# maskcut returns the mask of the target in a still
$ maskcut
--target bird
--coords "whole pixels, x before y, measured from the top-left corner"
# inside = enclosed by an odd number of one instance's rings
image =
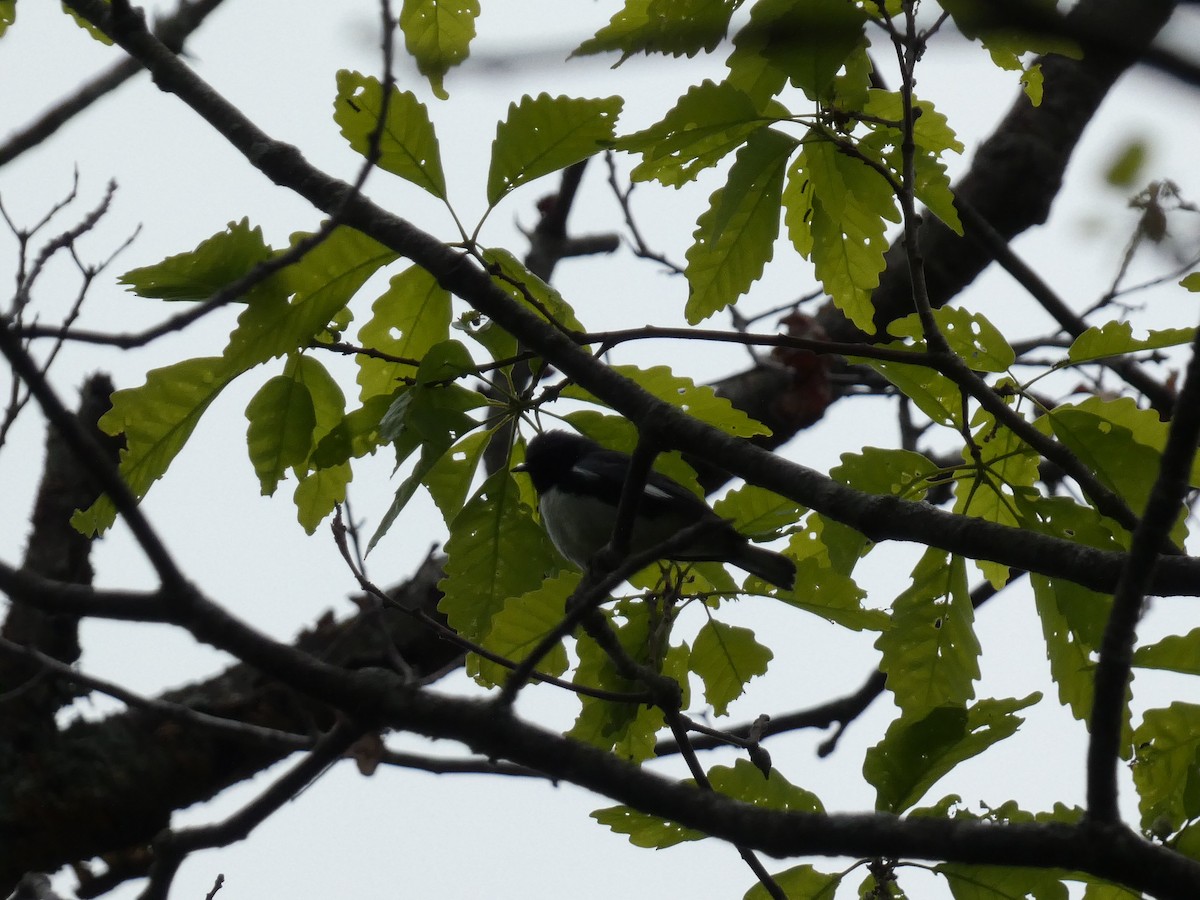
[[[512,469],[529,475],[536,493],[543,526],[561,554],[581,569],[611,540],[624,483],[632,458],[627,454],[606,448],[587,438],[558,429],[539,433],[529,441],[524,462]],[[795,581],[796,564],[783,554],[756,546],[695,495],[669,476],[650,470],[643,488],[629,544],[636,550],[649,548],[668,540],[683,529],[701,522],[712,523],[692,543],[669,557],[678,562],[716,561],[729,563],[789,592]]]

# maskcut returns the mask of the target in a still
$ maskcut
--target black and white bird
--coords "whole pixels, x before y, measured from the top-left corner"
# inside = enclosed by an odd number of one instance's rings
[[[631,460],[627,454],[605,448],[589,439],[562,431],[550,431],[535,436],[528,444],[525,461],[513,470],[528,473],[537,492],[543,526],[562,555],[582,569],[611,540],[623,487]],[[754,545],[690,491],[667,476],[651,471],[640,499],[630,541],[633,550],[646,549],[667,540],[685,528],[709,520],[714,526],[697,537],[695,544],[671,556],[675,562],[717,561],[730,563],[785,590],[793,589],[796,564],[785,555]]]

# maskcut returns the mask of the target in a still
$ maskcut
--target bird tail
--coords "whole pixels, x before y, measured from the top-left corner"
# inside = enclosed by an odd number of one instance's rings
[[[795,582],[796,566],[794,561],[780,553],[746,543],[730,561],[739,567],[787,591],[792,590]]]

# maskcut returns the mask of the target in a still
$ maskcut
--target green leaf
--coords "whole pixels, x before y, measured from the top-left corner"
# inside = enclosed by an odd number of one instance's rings
[[[849,565],[840,567],[834,563],[831,552],[822,539],[821,531],[831,523],[814,514],[809,517],[808,529],[793,535],[786,554],[797,561],[796,587],[794,592],[779,595],[788,604],[850,629],[881,631],[888,626],[888,614],[881,610],[862,608],[867,594],[849,576]]]
[[[487,187],[488,206],[494,206],[510,191],[521,185],[585,159],[602,149],[613,140],[615,123],[623,103],[622,98],[578,99],[561,96],[554,98],[544,93],[535,98],[524,96],[519,104],[510,104],[507,119],[499,124],[493,145]]]
[[[690,378],[675,375],[668,366],[657,366],[645,369],[629,365],[611,366],[614,371],[636,383],[650,394],[679,408],[689,415],[734,436],[746,438],[759,434],[770,434],[769,429],[752,419],[724,398],[717,396],[711,387],[695,384]],[[576,386],[572,386],[563,391],[562,396],[598,402],[590,393]],[[631,453],[633,443],[626,446],[612,445]],[[637,435],[629,433],[635,443]],[[597,439],[594,434],[588,435]]]
[[[1142,828],[1150,834],[1165,835],[1177,830],[1188,821],[1200,817],[1200,705],[1177,702],[1164,709],[1148,709],[1133,735],[1136,751],[1132,771],[1138,794]]]
[[[388,289],[372,304],[372,316],[359,331],[358,339],[362,346],[392,357],[418,362],[436,344],[448,339],[451,316],[450,294],[425,270],[417,266],[411,266],[391,279]],[[381,359],[361,354],[357,359],[359,370],[357,381],[361,388],[360,397],[364,402],[374,396],[393,393],[404,380],[415,377],[417,367],[413,363]]]
[[[113,40],[90,21],[75,11],[75,10],[63,3],[61,9],[70,16],[80,28],[84,29],[95,40],[106,46],[112,46]]]
[[[600,824],[606,826],[615,833],[627,835],[631,844],[642,848],[663,849],[686,842],[700,840],[708,836],[703,832],[685,827],[672,822],[623,805],[594,810],[590,815]]]
[[[733,303],[761,276],[765,265],[773,256],[774,243],[779,233],[780,203],[787,161],[797,145],[795,139],[770,129],[761,129],[748,137],[733,163],[725,186],[711,195],[708,208],[698,219],[692,245],[687,252],[686,274],[690,291],[684,314],[690,324],[696,324]]]
[[[938,707],[916,721],[903,717],[892,723],[882,741],[867,751],[862,773],[877,790],[876,810],[898,814],[914,805],[934,783],[960,763],[975,756],[1016,732],[1023,720],[1013,714],[1037,702],[1042,695],[1035,693],[1022,699],[980,700],[969,709],[958,707]]]
[[[1158,472],[1168,427],[1153,410],[1139,409],[1132,397],[1113,400],[1091,397],[1079,404],[1064,404],[1047,411],[1035,424],[1041,431],[1049,430],[1091,470],[1103,484],[1118,493],[1134,511],[1144,510]],[[1181,546],[1186,534],[1186,511],[1181,503],[1179,518],[1171,533],[1172,541]],[[1200,459],[1193,467],[1190,484],[1200,484]]]
[[[491,432],[481,431],[467,436],[452,447],[430,468],[425,478],[425,484],[448,525],[452,524],[454,518],[463,507],[479,463],[491,437]]]
[[[774,654],[766,647],[758,643],[750,629],[727,625],[710,619],[701,629],[693,643],[689,663],[690,670],[699,676],[704,683],[706,699],[716,716],[728,715],[728,704],[741,695],[750,678],[765,674],[769,662]]]
[[[224,359],[208,357],[191,359],[149,372],[145,384],[139,387],[115,392],[111,397],[112,407],[100,420],[100,428],[107,434],[125,434],[125,445],[120,454],[120,474],[136,497],[143,497],[155,480],[161,477],[188,439],[203,413],[236,374]],[[76,512],[71,521],[73,526],[85,534],[97,534],[108,528],[115,519],[115,509],[108,497],[101,497],[88,510]]]
[[[957,863],[943,863],[932,868],[946,879],[954,900],[1012,900],[1016,898],[1034,897],[1038,900],[1067,900],[1069,893],[1063,881],[1064,872],[1053,870],[1007,866],[972,865]]]
[[[836,145],[811,132],[788,172],[788,183],[784,191],[785,221],[792,244],[801,255],[812,260],[817,277],[838,307],[863,331],[874,334],[872,295],[884,266],[886,221],[900,221],[889,182],[863,162],[839,151]]]
[[[972,477],[960,477],[954,481],[955,499],[954,512],[977,517],[1000,524],[1021,528],[1025,524],[1015,497],[1018,492],[1030,492],[1039,475],[1037,454],[1007,427],[998,425],[989,413],[981,413],[977,418],[981,423],[974,436],[974,447],[963,446],[964,467]],[[977,565],[994,587],[999,588],[1007,582],[1010,567],[985,560],[978,560]]]
[[[911,586],[894,600],[890,626],[874,644],[881,653],[880,669],[887,675],[887,686],[906,718],[914,720],[939,707],[963,705],[974,696],[974,682],[980,675],[978,663],[980,647],[973,628],[974,616],[962,558],[931,548],[922,557],[913,572]]]
[[[619,139],[614,145],[619,149],[642,153],[642,162],[631,171],[632,181],[657,180],[663,184],[677,187],[696,178],[701,171],[712,166],[729,153],[742,146],[748,137],[767,125],[770,120],[762,116],[750,97],[733,85],[706,80],[687,91],[661,121],[641,131]]]
[[[541,640],[558,626],[564,617],[566,600],[579,584],[581,574],[574,571],[563,571],[528,593],[508,599],[492,619],[491,627],[483,643],[485,648],[515,663],[521,663]],[[505,667],[473,655],[468,658],[467,669],[482,686],[503,685],[510,671]],[[538,671],[557,677],[568,669],[567,651],[560,642],[538,665]]]
[[[400,392],[380,421],[379,430],[382,439],[396,442],[401,461],[419,447],[421,454],[413,470],[398,489],[392,503],[368,543],[368,553],[389,529],[416,491],[455,442],[480,425],[468,412],[486,404],[486,398],[455,383],[453,379],[475,367],[464,347],[456,341],[446,341],[431,347],[423,359],[410,389]]]
[[[952,350],[974,371],[998,373],[1006,371],[1015,361],[1015,353],[1001,332],[982,315],[957,306],[945,306],[932,311],[940,331]],[[919,316],[914,313],[889,323],[888,332],[897,337],[914,339],[914,346],[924,349],[923,331]]]
[[[803,864],[773,874],[772,879],[784,892],[787,897],[805,898],[805,900],[834,900],[837,891],[844,877],[844,873],[829,874],[818,871],[809,865]],[[745,893],[743,900],[769,900],[770,896],[762,884],[758,883]]]
[[[242,371],[273,358],[308,346],[344,308],[354,294],[377,269],[395,260],[397,254],[360,232],[344,226],[339,226],[298,261],[275,275],[284,289],[269,297],[254,298],[239,317],[237,326],[230,336],[224,355],[230,365]],[[293,235],[293,245],[304,236]]]
[[[312,397],[303,383],[290,375],[280,375],[268,380],[253,397],[245,410],[248,421],[247,444],[249,453],[263,495],[272,495],[289,467],[298,466],[307,459],[312,449],[315,420]]]
[[[493,618],[509,598],[528,593],[541,585],[546,575],[558,569],[545,532],[534,522],[531,510],[521,502],[517,486],[510,472],[501,469],[488,479],[455,519],[446,546],[446,576],[439,585],[444,595],[439,605],[450,626],[469,640],[480,642],[488,636]]]
[[[1179,283],[1186,289],[1192,292],[1200,292],[1200,272],[1193,272],[1184,277]]]
[[[377,166],[414,184],[444,202],[447,196],[438,140],[426,108],[413,93],[399,90],[393,86],[389,96],[385,125],[379,134]],[[383,104],[383,87],[379,79],[349,70],[340,70],[337,74],[337,93],[334,106],[334,120],[353,149],[366,158],[370,157],[372,137],[376,131]],[[439,3],[440,8],[453,4]],[[406,0],[405,9],[412,4]]]
[[[420,73],[428,78],[433,91],[438,98],[444,100],[449,96],[443,86],[443,78],[448,70],[464,61],[469,54],[469,46],[475,35],[475,20],[480,12],[479,0],[404,0],[399,19],[399,26],[405,37],[405,46],[410,55],[416,60]]]
[[[582,332],[586,330],[571,307],[558,291],[531,271],[509,251],[496,248],[483,250],[482,256],[496,284],[508,293],[513,300],[553,324],[572,331]]]
[[[780,536],[783,530],[795,525],[800,516],[806,511],[804,507],[790,499],[755,485],[745,484],[728,492],[713,504],[714,511],[721,517],[730,520],[735,528],[741,533],[758,540],[764,540]]]
[[[940,157],[947,152],[963,153],[964,147],[949,126],[947,118],[935,109],[929,101],[913,99],[914,113],[919,113],[914,124],[912,137],[915,145],[913,188],[917,198],[959,236],[964,233],[955,207],[947,170]],[[899,124],[903,117],[903,99],[899,92],[871,89],[862,110],[862,123],[872,132],[858,141],[857,151],[876,161],[890,171],[895,182],[903,182],[904,163],[903,148],[904,133]]]
[[[846,60],[864,41],[865,12],[856,5],[840,0],[761,0],[752,6],[750,22],[737,33],[735,43],[741,54],[758,54],[785,75],[813,101],[823,99]]]
[[[1154,644],[1140,647],[1135,650],[1133,658],[1133,665],[1142,668],[1170,670],[1193,675],[1200,675],[1200,628],[1196,628],[1183,635],[1170,635]]]
[[[617,65],[636,53],[661,53],[691,58],[701,51],[712,51],[724,37],[732,11],[740,4],[740,0],[626,0],[624,7],[612,16],[609,24],[579,46],[571,55],[580,56],[620,50],[622,55]]]
[[[0,37],[4,36],[10,26],[15,23],[16,13],[15,0],[0,0]]]
[[[380,421],[395,400],[392,396],[379,395],[369,399],[359,408],[345,415],[318,442],[310,461],[315,468],[324,468],[372,453],[384,441],[380,433]]]
[[[1060,701],[1069,708],[1073,716],[1086,724],[1090,722],[1094,687],[1095,660],[1111,605],[1111,597],[1093,592],[1062,579],[1050,579],[1040,575],[1031,575],[1037,612],[1041,622],[1052,678],[1056,682]],[[1127,688],[1121,756],[1128,757],[1129,714],[1128,704],[1131,694]]]
[[[1043,55],[1053,53],[1075,59],[1082,59],[1082,51],[1075,40],[1047,29],[1029,28],[1024,29],[1014,25],[1011,17],[998,10],[988,0],[942,0],[941,6],[953,19],[955,24],[966,38],[979,41],[988,49],[994,63],[1002,68],[1017,70],[1022,69],[1021,57],[1027,54]],[[1029,15],[1041,13],[1051,17],[1057,14],[1055,0],[1035,0],[1030,4]]]
[[[1132,326],[1129,322],[1114,321],[1089,328],[1074,341],[1068,351],[1067,360],[1073,363],[1083,363],[1118,356],[1132,352],[1157,349],[1191,343],[1196,333],[1195,328],[1175,328],[1148,332],[1146,338],[1133,338]]]
[[[653,757],[656,736],[664,723],[663,713],[658,707],[580,696],[581,711],[569,733],[570,737],[581,740],[632,761],[641,761]],[[684,706],[688,704],[687,650],[685,646],[663,649],[663,635],[651,619],[648,603],[628,604],[624,609],[625,624],[615,626],[616,637],[632,659],[676,680],[684,692]],[[588,637],[580,635],[575,646],[579,659],[574,681],[579,684],[616,692],[639,693],[645,689],[639,682],[626,680],[618,673],[607,653]]]
[[[935,423],[961,431],[965,426],[962,394],[957,384],[930,366],[917,363],[912,364],[855,357],[847,357],[850,361],[868,365],[889,381]],[[888,349],[902,349],[904,344],[882,345]]]
[[[714,790],[740,801],[762,808],[782,811],[821,814],[825,811],[820,799],[810,791],[792,784],[773,767],[769,776],[764,776],[761,770],[747,759],[739,759],[731,766],[717,765],[708,770],[707,775]]]
[[[832,479],[860,491],[918,501],[924,499],[932,479],[940,473],[939,467],[921,454],[905,450],[865,447],[862,452],[841,454],[841,464],[831,469],[829,474]],[[859,560],[872,546],[865,536],[848,526],[830,519],[810,515],[810,528],[814,528],[814,536],[828,554],[828,564],[841,574],[850,575]]]
[[[125,285],[138,296],[172,301],[185,300],[206,300],[225,287],[252,271],[255,267],[271,258],[273,251],[264,241],[261,228],[249,226],[247,218],[237,222],[230,222],[226,229],[201,242],[194,250],[171,256],[154,265],[133,269],[120,276],[118,283]],[[251,293],[268,290],[265,284],[259,283]]]
[[[352,470],[349,463],[322,469],[301,476],[294,495],[294,501],[297,508],[298,520],[308,534],[314,533],[319,524],[332,513],[335,506],[345,500],[347,486],[352,477]]]

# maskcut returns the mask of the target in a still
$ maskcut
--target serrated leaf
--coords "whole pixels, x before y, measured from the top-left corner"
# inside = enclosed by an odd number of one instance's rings
[[[493,144],[487,187],[488,206],[494,206],[511,190],[534,179],[560,170],[601,150],[613,141],[615,124],[623,104],[623,98],[579,99],[562,96],[552,97],[544,93],[535,98],[524,96],[519,103],[510,104],[507,119],[499,123]]]
[[[735,302],[762,274],[764,266],[773,257],[774,243],[779,233],[780,205],[787,161],[797,145],[795,139],[771,129],[762,129],[749,136],[733,163],[725,186],[711,195],[708,208],[698,219],[692,245],[687,252],[686,274],[690,290],[684,314],[690,324],[696,324]]]
[[[830,470],[830,478],[857,490],[918,501],[925,497],[932,479],[940,473],[939,467],[921,454],[906,450],[865,447],[861,452],[842,454],[839,465]],[[851,527],[813,513],[809,518],[809,525],[834,571],[848,576],[859,560],[872,546],[866,537]]]
[[[840,152],[836,145],[811,132],[788,172],[788,181],[783,197],[788,234],[798,253],[812,260],[817,277],[836,304],[860,329],[874,334],[874,310],[870,299],[884,267],[886,221],[899,221],[894,196],[888,182],[866,164]]]
[[[112,396],[112,407],[100,420],[100,428],[107,434],[125,434],[125,445],[120,454],[120,470],[123,478],[136,497],[143,497],[155,480],[161,477],[188,439],[203,413],[236,374],[224,358],[194,358],[148,372],[146,382],[141,387],[117,391]],[[115,519],[115,509],[108,497],[102,497],[87,510],[78,512],[72,518],[72,526],[86,534],[97,534],[107,529]]]
[[[1016,497],[1016,493],[1030,491],[1039,477],[1039,456],[1013,432],[1005,426],[997,425],[991,414],[983,413],[978,417],[980,424],[974,435],[974,448],[963,446],[964,469],[970,477],[959,477],[954,481],[955,503],[952,511],[1004,525],[1023,527],[1024,523]],[[994,587],[999,588],[1007,582],[1010,567],[986,560],[977,560],[976,564]]]
[[[803,864],[772,874],[772,879],[784,892],[787,897],[805,898],[805,900],[833,900],[846,873],[827,874],[814,869],[811,865]],[[758,883],[745,893],[743,900],[769,900],[770,895],[762,884]]]
[[[1001,332],[981,314],[956,306],[945,306],[932,311],[940,331],[952,350],[974,371],[998,373],[1006,371],[1015,361],[1015,353]],[[914,313],[889,323],[888,332],[894,336],[912,338],[916,347],[924,349],[923,331],[919,316]]]
[[[1027,54],[1043,55],[1053,53],[1076,59],[1082,58],[1082,50],[1075,40],[1047,29],[1018,27],[1009,16],[998,10],[986,0],[946,0],[940,3],[966,38],[981,41],[998,67],[1016,70],[1022,68],[1020,58]],[[1039,13],[1051,16],[1056,15],[1056,5],[1053,0],[1034,0],[1027,12],[1034,17]]]
[[[696,384],[689,378],[675,375],[668,366],[657,366],[646,369],[628,365],[617,365],[610,368],[636,383],[650,394],[675,406],[691,416],[735,436],[744,438],[759,434],[770,434],[769,428],[752,419],[724,398],[716,395],[711,387]],[[562,396],[598,402],[590,393],[573,385],[562,392]],[[616,448],[631,452],[633,447],[614,444]],[[636,435],[630,434],[636,442]]]
[[[1007,866],[972,865],[957,863],[943,863],[932,868],[946,879],[954,900],[1012,900],[1016,898],[1034,897],[1038,900],[1067,900],[1069,892],[1062,880],[1064,873],[1054,870]]]
[[[317,468],[324,468],[372,453],[383,442],[379,427],[381,419],[395,399],[388,395],[380,395],[371,398],[360,407],[343,416],[319,441],[311,456],[311,464]]]
[[[1155,331],[1149,330],[1146,338],[1134,338],[1132,326],[1130,322],[1112,321],[1100,326],[1091,327],[1075,339],[1068,351],[1067,360],[1073,363],[1084,363],[1138,351],[1151,350],[1191,343],[1196,333],[1195,328],[1178,328]]]
[[[1034,424],[1042,431],[1050,430],[1106,486],[1118,493],[1133,510],[1142,511],[1145,507],[1158,472],[1168,427],[1153,410],[1139,409],[1131,397],[1112,400],[1092,397],[1078,404],[1063,404],[1050,410]],[[1171,533],[1171,539],[1181,547],[1186,534],[1186,511],[1181,504],[1179,518]],[[1200,458],[1193,465],[1189,483],[1200,484]]]
[[[531,510],[521,502],[518,488],[510,472],[501,469],[488,479],[455,519],[445,549],[447,555],[446,574],[439,586],[443,593],[439,608],[452,628],[470,640],[478,642],[486,638],[493,618],[508,599],[534,590],[557,566],[546,535],[534,521]]]
[[[507,599],[493,618],[483,647],[515,663],[521,663],[541,640],[558,626],[564,617],[566,600],[579,584],[581,574],[574,571],[563,571],[528,593]],[[481,686],[503,685],[510,670],[485,659],[471,657],[467,667]],[[567,670],[568,664],[566,650],[560,642],[537,666],[538,671],[557,677]]]
[[[931,548],[922,557],[913,572],[911,586],[898,596],[892,605],[891,623],[874,645],[881,653],[880,669],[887,675],[887,686],[906,717],[914,721],[937,707],[963,705],[974,696],[974,682],[980,675],[978,663],[980,647],[973,628],[974,616],[962,558]]]
[[[642,848],[663,849],[686,842],[700,840],[708,836],[703,832],[682,826],[672,822],[623,805],[594,810],[590,816],[617,834],[627,835],[631,844]]]
[[[572,331],[582,332],[586,330],[577,317],[573,309],[556,289],[536,275],[510,252],[501,248],[489,248],[482,251],[484,262],[492,273],[495,283],[515,301],[547,321]]]
[[[446,452],[429,470],[424,482],[449,527],[464,504],[480,461],[491,437],[491,433],[486,430],[466,436]]]
[[[318,470],[301,476],[294,494],[294,501],[296,505],[298,521],[308,534],[313,534],[322,521],[330,515],[337,504],[344,502],[346,495],[346,488],[352,477],[352,469],[348,463]]]
[[[205,239],[192,251],[171,256],[156,264],[130,270],[118,278],[118,283],[125,285],[137,296],[173,301],[186,300],[206,300],[223,288],[244,276],[273,255],[272,249],[265,243],[260,226],[251,228],[247,218],[230,223],[225,230]],[[254,290],[263,291],[266,287],[261,283]]]
[[[964,407],[961,390],[956,383],[930,366],[917,363],[912,364],[855,357],[846,357],[851,361],[868,365],[890,382],[926,416],[935,423],[961,431],[966,424],[963,417]],[[887,349],[911,349],[898,344],[884,345]]]
[[[740,801],[762,808],[781,811],[820,814],[825,811],[820,799],[812,792],[791,783],[773,767],[769,776],[764,776],[761,770],[747,759],[739,759],[731,766],[718,765],[709,769],[707,775],[714,790]]]
[[[938,707],[916,721],[903,717],[893,722],[881,742],[867,751],[862,773],[877,790],[876,810],[900,814],[916,803],[933,784],[960,763],[975,756],[1016,732],[1023,720],[1014,713],[1037,702],[1042,695],[1035,693],[1022,699],[980,700],[967,710],[961,707]]]
[[[805,511],[804,507],[790,499],[755,485],[744,484],[728,492],[713,504],[714,511],[721,517],[729,520],[739,532],[753,538],[761,540],[780,536],[782,530],[794,525]]]
[[[1142,829],[1150,833],[1164,835],[1179,829],[1186,822],[1200,817],[1200,705],[1176,702],[1166,708],[1147,710],[1141,723],[1134,732],[1135,760],[1132,770],[1138,793]]]
[[[867,594],[849,576],[850,565],[839,567],[834,562],[820,532],[822,526],[829,523],[812,514],[807,530],[793,534],[786,554],[797,561],[796,588],[789,594],[781,594],[780,598],[791,605],[852,630],[866,630],[881,631],[888,626],[888,614],[881,610],[862,608]]]
[[[425,270],[417,266],[412,266],[390,279],[388,289],[372,304],[372,316],[359,331],[358,339],[361,345],[392,357],[419,361],[435,344],[448,339],[451,316],[450,294]],[[359,370],[357,381],[360,386],[360,397],[365,402],[373,396],[392,393],[407,379],[415,377],[417,366],[407,362],[398,362],[361,355],[357,359]]]
[[[712,51],[724,37],[732,11],[739,5],[740,0],[626,0],[624,7],[613,15],[609,23],[591,38],[583,42],[571,55],[580,56],[620,50],[622,55],[616,66],[636,53],[659,53],[692,57],[701,51]]]
[[[1040,575],[1031,575],[1036,607],[1043,632],[1052,677],[1057,685],[1060,702],[1069,708],[1074,718],[1088,724],[1091,717],[1097,651],[1111,605],[1111,596],[1098,594],[1061,579],[1050,579]],[[1132,695],[1127,686],[1123,716],[1121,755],[1127,758],[1129,751],[1129,714],[1128,703]]]
[[[341,422],[344,415],[345,397],[337,383],[319,361],[303,354],[295,354],[289,360],[282,375],[268,381],[252,400],[245,413],[249,422],[247,439],[249,454],[265,496],[273,494],[288,467],[296,467],[299,474],[307,473],[312,449]],[[320,468],[321,464],[313,463],[311,467]]]
[[[660,121],[646,129],[619,139],[614,145],[619,149],[642,153],[642,161],[630,172],[632,181],[656,180],[665,185],[679,187],[742,145],[748,137],[768,124],[750,97],[733,85],[705,80],[701,84],[692,86]]]
[[[946,152],[963,153],[964,147],[948,124],[948,120],[928,100],[913,99],[915,118],[912,136],[915,147],[913,189],[916,197],[953,231],[961,237],[963,230],[954,202],[946,166],[940,159]],[[904,132],[899,125],[903,117],[903,98],[898,92],[871,89],[862,108],[863,124],[872,132],[859,140],[858,151],[887,168],[898,183],[903,181],[904,164],[903,149]]]
[[[305,347],[329,325],[363,284],[378,268],[395,260],[397,254],[360,232],[340,225],[298,261],[275,275],[284,289],[267,298],[253,299],[241,315],[224,352],[229,364],[242,370]],[[293,244],[305,235],[293,235]]]
[[[1133,665],[1141,668],[1160,669],[1180,672],[1193,675],[1200,675],[1200,628],[1196,628],[1183,635],[1170,635],[1153,644],[1140,647],[1135,650],[1133,658]]]
[[[479,0],[404,0],[399,19],[399,26],[405,37],[405,46],[410,55],[416,60],[420,73],[428,78],[433,91],[438,98],[444,100],[449,96],[443,86],[443,78],[449,69],[461,63],[468,57],[470,44],[475,36],[475,20],[480,12]]]
[[[426,108],[411,92],[399,90],[393,86],[389,96],[385,124],[378,137],[378,156],[376,163],[379,167],[416,185],[440,200],[446,201],[446,188],[438,140]],[[383,86],[378,79],[350,70],[340,70],[337,74],[337,94],[334,105],[334,119],[343,135],[355,151],[368,159],[371,149],[371,138],[375,134],[383,105]],[[406,0],[405,9],[412,5],[411,0]]]
[[[850,54],[862,45],[866,15],[858,6],[839,0],[806,0],[800,4],[792,0],[761,0],[752,7],[750,21],[736,34],[735,45],[744,54],[753,53],[760,56],[785,75],[812,100],[824,99],[836,75]]]
[[[78,13],[64,2],[61,7],[63,11],[69,15],[79,27],[83,29],[95,40],[106,46],[113,46],[113,40],[108,35],[86,18]],[[15,17],[15,8],[13,14]]]
[[[486,404],[484,397],[455,383],[454,379],[475,366],[464,346],[455,341],[444,341],[429,349],[418,368],[412,387],[397,394],[392,404],[379,422],[380,439],[396,442],[400,462],[419,447],[420,456],[413,470],[398,489],[392,503],[368,542],[368,553],[379,542],[423,482],[454,443],[480,424],[468,412]]]
[[[267,380],[251,400],[245,414],[248,421],[247,446],[251,462],[259,479],[262,496],[272,495],[289,467],[300,465],[307,459],[313,447],[313,434],[316,422],[312,398],[305,384],[288,375],[280,375]]]
[[[581,710],[568,735],[633,761],[641,761],[653,757],[657,732],[664,726],[663,712],[658,707],[611,701],[580,695]],[[614,627],[618,639],[631,658],[675,679],[683,691],[685,707],[688,702],[687,650],[685,646],[672,647],[663,651],[662,635],[653,625],[647,604],[640,603],[624,608],[625,623]],[[638,693],[645,689],[640,683],[624,679],[617,671],[607,653],[588,637],[581,635],[575,644],[579,660],[574,679],[575,683],[611,691]]]
[[[689,663],[690,670],[699,676],[704,683],[706,699],[717,716],[727,715],[729,703],[741,695],[750,679],[766,672],[768,664],[774,654],[766,647],[757,642],[751,630],[710,620],[701,629],[693,643]]]

